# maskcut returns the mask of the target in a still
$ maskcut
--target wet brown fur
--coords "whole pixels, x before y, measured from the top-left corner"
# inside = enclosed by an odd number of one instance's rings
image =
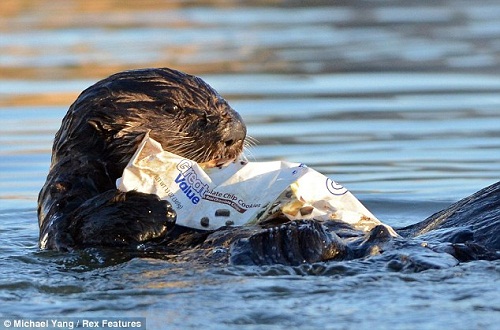
[[[123,245],[134,244],[162,236],[174,225],[175,215],[168,202],[161,201],[155,196],[133,192],[125,193],[117,191],[115,183],[146,133],[162,144],[164,149],[199,162],[234,158],[242,152],[246,129],[241,118],[215,90],[199,78],[172,69],[144,69],[117,73],[84,90],[69,109],[54,140],[50,170],[46,182],[39,195],[38,208],[41,247],[49,249],[69,249],[77,247],[100,245]]]

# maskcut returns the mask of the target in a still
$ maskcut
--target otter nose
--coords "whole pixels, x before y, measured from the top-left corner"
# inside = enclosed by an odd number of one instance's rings
[[[246,136],[246,127],[242,119],[236,112],[235,115],[232,119],[228,124],[225,130],[224,139],[225,147],[229,147],[237,143],[242,143]]]

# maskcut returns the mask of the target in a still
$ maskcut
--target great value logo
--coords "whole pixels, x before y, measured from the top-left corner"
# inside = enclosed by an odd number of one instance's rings
[[[175,182],[179,187],[180,189],[193,204],[198,204],[205,194],[209,188],[209,185],[198,178],[196,171],[192,168],[192,162],[188,160],[183,160],[177,164],[177,168],[180,172],[176,178]]]

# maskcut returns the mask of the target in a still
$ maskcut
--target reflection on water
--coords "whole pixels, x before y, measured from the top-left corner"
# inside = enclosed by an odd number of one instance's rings
[[[0,3],[1,27],[4,32],[0,41],[0,66],[5,77],[15,78],[20,76],[57,79],[62,77],[103,76],[124,68],[169,65],[192,72],[299,72],[309,73],[348,71],[454,70],[498,72],[500,46],[498,42],[500,8],[495,1],[475,1],[474,7],[468,1],[450,0],[430,4],[414,1],[373,2],[356,0],[333,5],[328,1],[316,1],[307,3],[280,1],[259,1],[258,7],[248,0],[239,6],[223,1],[205,1],[200,3],[179,1],[142,1],[140,6],[131,1],[36,1],[30,2],[7,0]]]
[[[474,262],[453,268],[414,274],[392,273],[367,261],[294,268],[285,267],[208,269],[201,267],[185,268],[158,260],[140,259],[122,263],[103,264],[99,253],[67,255],[37,251],[36,197],[48,170],[52,140],[69,105],[88,85],[116,71],[140,67],[169,66],[202,76],[244,116],[250,134],[260,142],[248,152],[257,160],[284,159],[308,164],[350,188],[381,219],[396,226],[417,221],[454,201],[498,180],[500,169],[500,56],[500,4],[493,0],[466,1],[447,0],[430,3],[408,0],[378,2],[368,1],[281,1],[235,2],[221,1],[27,1],[5,0],[0,3],[0,233],[3,244],[0,248],[0,315],[31,316],[62,315],[108,316],[112,314],[147,317],[151,326],[231,328],[237,326],[364,328],[377,324],[384,328],[435,328],[441,325],[451,328],[494,328],[498,321],[498,263]]]

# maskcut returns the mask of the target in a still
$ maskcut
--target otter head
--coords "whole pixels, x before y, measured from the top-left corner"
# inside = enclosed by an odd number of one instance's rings
[[[169,69],[145,69],[121,72],[101,81],[85,90],[73,104],[63,122],[63,127],[56,137],[56,141],[67,141],[69,137],[60,135],[79,133],[85,135],[76,140],[86,141],[88,145],[82,146],[86,153],[92,153],[95,148],[102,150],[96,152],[101,156],[106,155],[107,161],[114,162],[120,169],[130,159],[147,131],[152,138],[161,143],[163,149],[198,162],[218,165],[234,159],[242,152],[246,133],[246,128],[239,114],[231,108],[219,94],[201,79],[181,72]],[[70,125],[87,127],[71,129]],[[99,141],[93,141],[97,135]]]

